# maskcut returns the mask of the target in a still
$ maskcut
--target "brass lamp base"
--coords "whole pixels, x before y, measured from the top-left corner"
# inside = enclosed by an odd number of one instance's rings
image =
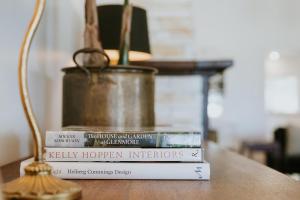
[[[3,193],[4,199],[22,199],[27,200],[31,199],[38,200],[75,200],[81,198],[81,188],[77,184],[67,181],[61,180],[51,175],[51,167],[47,164],[43,162],[34,162],[25,168],[25,176],[19,178],[4,185],[3,189]]]

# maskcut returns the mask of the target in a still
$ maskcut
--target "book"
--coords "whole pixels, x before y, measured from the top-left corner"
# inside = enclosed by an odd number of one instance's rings
[[[54,176],[65,179],[167,179],[169,180],[173,179],[180,180],[210,180],[210,164],[206,162],[188,163],[154,163],[132,162],[46,162],[53,168],[52,172]],[[24,168],[33,161],[33,159],[29,159],[21,162],[20,172],[21,176],[24,175]]]
[[[200,148],[202,143],[203,136],[201,132],[197,131],[186,131],[173,129],[164,127],[157,128],[130,129],[122,128],[100,128],[91,128],[87,129],[79,128],[67,128],[61,131],[46,131],[46,147],[72,147],[76,148],[91,147],[128,147],[132,148],[136,147],[155,148]]]
[[[203,149],[199,148],[45,148],[45,157],[46,161],[158,161],[162,162],[171,161],[198,162],[203,162]]]

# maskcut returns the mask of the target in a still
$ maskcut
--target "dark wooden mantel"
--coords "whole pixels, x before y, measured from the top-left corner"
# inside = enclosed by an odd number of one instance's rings
[[[222,60],[200,61],[160,61],[156,60],[158,61],[147,61],[131,62],[132,65],[143,66],[147,66],[157,68],[159,72],[159,75],[187,75],[200,74],[204,75],[206,74],[213,75],[217,73],[221,73],[233,65],[233,61],[231,60]]]
[[[203,110],[201,112],[201,119],[202,119],[201,123],[203,127],[203,131],[206,138],[208,137],[209,121],[207,110],[208,103],[209,83],[210,78],[214,75],[222,73],[229,68],[234,64],[233,60],[222,60],[200,61],[156,61],[149,61],[131,62],[132,65],[153,67],[158,69],[158,75],[178,76],[189,75],[200,75],[202,78],[202,90],[201,92],[203,97],[201,102]]]

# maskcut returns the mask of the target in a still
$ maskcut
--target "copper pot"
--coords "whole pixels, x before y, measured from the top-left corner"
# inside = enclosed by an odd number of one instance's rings
[[[146,127],[155,125],[154,104],[154,97],[155,75],[158,71],[154,68],[148,67],[124,66],[108,66],[104,68],[99,67],[79,66],[78,63],[76,67],[69,67],[62,70],[65,74],[63,78],[63,109],[62,126],[103,126],[126,127]],[[73,57],[76,64],[76,56],[79,52],[76,52]]]

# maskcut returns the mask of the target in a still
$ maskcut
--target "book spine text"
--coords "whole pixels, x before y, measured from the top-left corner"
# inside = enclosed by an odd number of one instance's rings
[[[46,148],[46,153],[45,155],[46,161],[155,161],[166,162],[171,161],[194,162],[203,162],[203,150],[200,148]]]
[[[72,147],[76,148],[85,147],[135,147],[158,148],[156,147],[165,148],[197,148],[201,147],[202,139],[202,134],[198,132],[172,133],[159,133],[161,132],[153,133],[102,133],[96,132],[74,131],[48,131],[46,134],[46,147]]]
[[[65,179],[173,179],[196,180],[210,180],[210,170],[209,163],[141,163],[120,163],[98,162],[48,162],[48,164],[52,166],[53,170],[52,172],[54,176]],[[32,161],[28,160],[21,163],[20,174],[24,175],[24,167]]]

